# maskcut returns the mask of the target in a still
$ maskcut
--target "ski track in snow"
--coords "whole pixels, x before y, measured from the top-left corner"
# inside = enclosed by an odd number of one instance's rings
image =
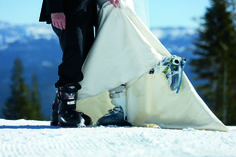
[[[236,157],[236,132],[232,131],[228,132],[208,131],[202,131],[191,129],[176,130],[166,129],[147,128],[137,127],[117,127],[113,126],[109,127],[98,127],[76,128],[68,128],[50,127],[48,121],[40,121],[18,120],[15,121],[0,119],[0,157],[32,157],[36,156],[45,157],[49,156],[60,157],[67,156],[71,157],[75,156],[112,157],[118,156],[131,157],[150,157],[154,156],[163,157],[211,157]]]

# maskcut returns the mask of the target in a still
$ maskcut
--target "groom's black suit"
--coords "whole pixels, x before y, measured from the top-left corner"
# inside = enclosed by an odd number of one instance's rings
[[[44,21],[51,24],[51,13],[59,13],[64,12],[66,19],[66,30],[61,30],[53,26],[52,27],[55,32],[59,38],[61,48],[63,52],[63,57],[62,62],[58,68],[59,79],[56,85],[57,88],[66,84],[76,84],[83,79],[83,76],[81,70],[85,58],[86,58],[87,54],[93,43],[94,39],[94,32],[93,27],[96,23],[97,20],[96,0],[43,0],[43,3],[40,16],[39,21]]]

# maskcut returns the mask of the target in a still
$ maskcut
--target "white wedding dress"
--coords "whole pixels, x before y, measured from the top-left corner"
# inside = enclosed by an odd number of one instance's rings
[[[108,2],[103,3],[105,0],[98,0],[98,3],[101,8],[99,15],[99,24],[96,39],[86,60],[83,67],[84,79],[81,83],[82,87],[78,94],[79,98],[78,102],[77,109],[89,115],[95,124],[98,119],[108,112],[109,109],[113,108],[107,91],[125,83],[127,84],[127,116],[129,122],[136,126],[153,126],[158,125],[162,128],[172,128],[176,129],[189,128],[225,131],[229,130],[209,109],[196,92],[192,85],[184,73],[182,80],[182,84],[178,94],[171,91],[168,82],[163,73],[155,74],[148,74],[149,70],[161,60],[162,56],[169,56],[170,54],[167,50],[135,14],[132,0],[120,0],[120,8],[116,8]]]

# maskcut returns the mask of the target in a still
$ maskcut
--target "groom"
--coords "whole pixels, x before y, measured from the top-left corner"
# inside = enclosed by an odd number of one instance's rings
[[[55,100],[52,107],[53,109],[51,119],[51,125],[71,126],[73,127],[84,126],[84,115],[76,111],[77,92],[81,87],[79,83],[83,78],[83,75],[81,70],[84,61],[93,43],[94,39],[94,33],[93,26],[95,26],[97,20],[96,0],[43,0],[43,2],[39,22],[47,22],[47,24],[51,24],[53,30],[59,38],[59,42],[63,53],[62,63],[59,65],[58,70],[59,80],[55,84],[55,86],[58,90],[56,94]]]

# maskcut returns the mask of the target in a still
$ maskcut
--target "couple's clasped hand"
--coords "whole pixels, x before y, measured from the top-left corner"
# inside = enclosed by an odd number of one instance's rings
[[[117,5],[117,3],[119,7],[119,0],[109,0],[111,4],[113,4],[116,9]]]
[[[66,18],[64,13],[62,12],[60,13],[52,13],[51,15],[52,25],[57,28],[63,30],[66,28]],[[113,5],[114,5],[115,8],[117,8],[117,4],[119,7],[119,0],[109,0],[109,2]]]

